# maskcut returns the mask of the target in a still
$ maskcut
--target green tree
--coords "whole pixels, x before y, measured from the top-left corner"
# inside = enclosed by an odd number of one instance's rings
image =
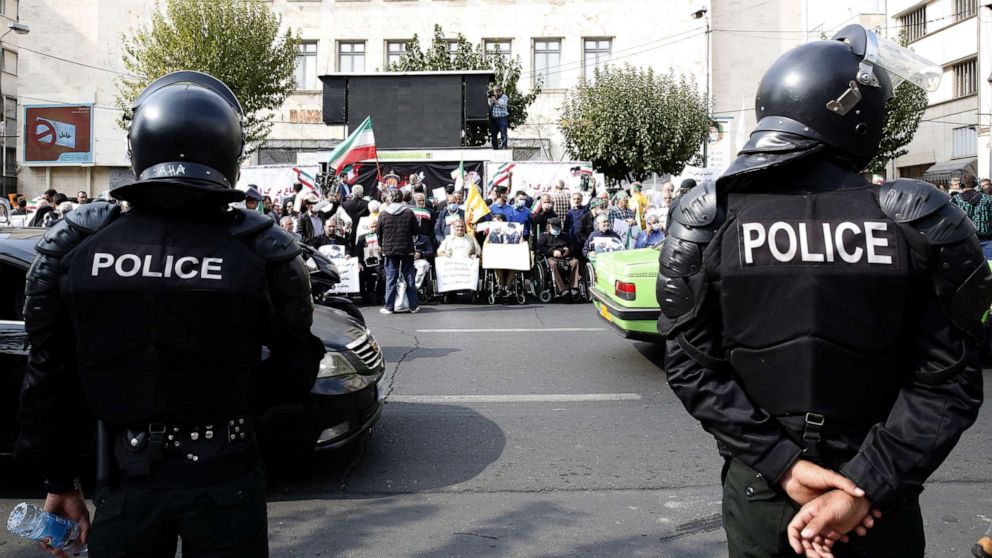
[[[509,128],[513,129],[526,122],[528,114],[528,107],[534,102],[541,91],[541,85],[536,85],[528,92],[523,92],[517,87],[521,74],[521,65],[519,57],[506,57],[498,51],[486,53],[481,45],[474,45],[459,33],[455,39],[447,39],[440,25],[435,25],[432,42],[428,47],[422,48],[417,34],[407,45],[407,52],[397,62],[387,66],[386,71],[425,71],[492,70],[495,74],[495,84],[500,84],[508,97],[510,114]],[[482,145],[487,142],[488,128],[484,123],[466,128],[466,140],[469,145]]]
[[[870,161],[865,170],[871,173],[881,173],[889,161],[908,153],[906,147],[912,140],[919,126],[923,114],[929,103],[926,91],[905,80],[895,88],[893,98],[886,103],[885,109],[882,139],[877,155]],[[904,30],[900,35],[899,42],[904,48],[908,43],[908,39]]]
[[[567,93],[562,106],[559,124],[570,157],[581,160],[589,160],[611,180],[644,180],[650,173],[679,174],[700,148],[701,144],[707,137],[711,123],[706,100],[694,81],[673,72],[658,75],[651,69],[643,70],[625,65],[594,71],[594,80],[581,82]]]
[[[150,25],[140,30],[131,38],[125,37],[123,62],[129,76],[122,79],[118,85],[117,105],[128,115],[133,102],[143,89],[154,80],[171,72],[182,70],[195,70],[213,75],[229,86],[240,101],[244,112],[246,142],[249,150],[254,149],[270,133],[275,112],[296,87],[295,68],[301,40],[290,31],[280,32],[281,17],[272,12],[269,6],[260,0],[166,0],[163,7],[157,3]],[[121,127],[127,127],[122,118]]]

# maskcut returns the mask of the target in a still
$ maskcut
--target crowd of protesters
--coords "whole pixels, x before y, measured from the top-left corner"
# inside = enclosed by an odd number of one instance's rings
[[[378,184],[368,194],[360,184],[324,196],[297,183],[289,199],[273,200],[253,186],[247,189],[244,207],[270,217],[276,225],[294,234],[298,241],[316,248],[330,245],[341,246],[346,258],[358,258],[361,298],[368,304],[383,304],[382,313],[392,313],[397,297],[405,297],[404,309],[414,313],[419,310],[418,288],[436,257],[481,257],[486,221],[514,223],[520,233],[512,240],[528,243],[537,260],[546,259],[558,294],[575,296],[584,262],[595,259],[597,251],[609,244],[611,250],[653,247],[663,241],[672,200],[696,184],[687,178],[677,190],[671,182],[646,192],[637,181],[611,195],[606,191],[569,191],[561,179],[548,192],[534,197],[527,191],[494,187],[484,194],[489,213],[475,223],[466,223],[465,193],[449,184],[444,199],[433,199],[414,174],[401,189]],[[992,260],[992,182],[964,174],[934,187],[947,192],[974,223],[986,258]],[[84,190],[72,198],[51,188],[32,201],[20,195],[13,199],[11,214],[27,216],[26,226],[48,227],[80,205],[92,201]],[[516,272],[497,270],[496,281],[500,296],[507,297]]]

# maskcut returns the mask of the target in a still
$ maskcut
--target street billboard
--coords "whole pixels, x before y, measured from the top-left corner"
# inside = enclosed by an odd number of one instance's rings
[[[84,165],[93,163],[93,142],[92,138],[93,120],[93,104],[54,104],[52,105],[24,105],[23,156],[23,165],[30,166]]]

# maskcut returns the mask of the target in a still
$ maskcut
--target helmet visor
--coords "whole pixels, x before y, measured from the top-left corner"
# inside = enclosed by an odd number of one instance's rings
[[[914,52],[891,41],[880,37],[876,37],[878,49],[874,64],[883,68],[891,75],[893,89],[904,80],[908,81],[929,92],[936,91],[940,83],[943,73],[942,67],[926,59]]]

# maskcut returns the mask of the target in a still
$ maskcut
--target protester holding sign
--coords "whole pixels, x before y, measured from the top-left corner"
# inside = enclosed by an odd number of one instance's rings
[[[600,214],[595,219],[596,229],[588,238],[583,249],[583,255],[588,259],[593,259],[596,253],[607,251],[617,251],[623,249],[623,241],[620,236],[615,231],[611,229],[609,219],[606,214]]]

